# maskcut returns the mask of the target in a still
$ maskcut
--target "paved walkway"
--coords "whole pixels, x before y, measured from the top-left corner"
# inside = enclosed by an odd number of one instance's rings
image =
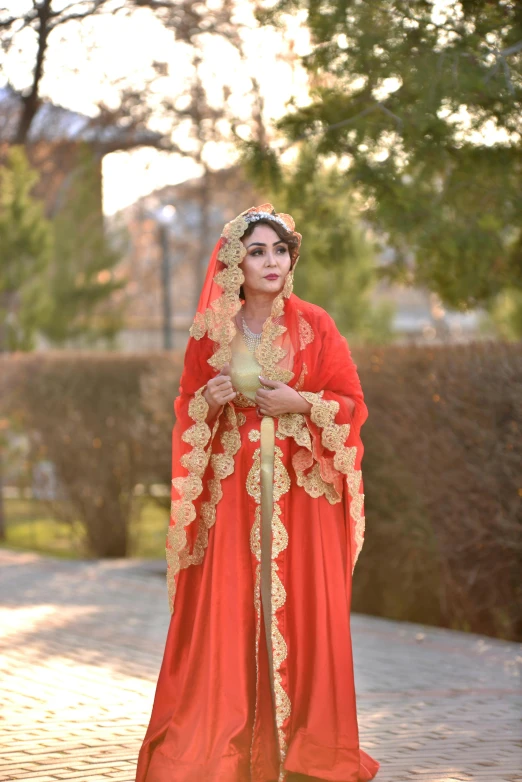
[[[0,550],[0,661],[2,722],[0,729],[0,781],[13,780],[99,782],[133,782],[137,754],[148,721],[169,618],[163,563],[130,560],[73,562]],[[470,635],[354,614],[352,621],[361,745],[383,764],[375,782],[448,782],[470,780],[489,782],[522,782],[522,751],[520,747],[520,667],[522,652],[520,645]]]

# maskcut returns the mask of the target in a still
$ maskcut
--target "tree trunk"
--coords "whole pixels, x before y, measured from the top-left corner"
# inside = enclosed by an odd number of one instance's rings
[[[16,134],[14,140],[14,144],[25,144],[32,122],[40,104],[39,95],[39,87],[43,72],[43,67],[47,46],[47,42],[50,31],[49,22],[51,11],[51,0],[45,0],[38,8],[38,17],[39,21],[38,32],[38,45],[35,65],[33,73],[33,80],[29,94],[22,99],[22,110]]]

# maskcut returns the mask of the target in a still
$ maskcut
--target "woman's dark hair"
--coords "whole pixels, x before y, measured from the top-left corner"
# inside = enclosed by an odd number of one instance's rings
[[[291,260],[291,268],[293,268],[297,259],[299,252],[299,240],[295,234],[277,222],[268,218],[262,218],[250,223],[241,238],[242,240],[250,236],[258,225],[267,225],[273,229],[281,240],[285,242],[288,246]],[[239,294],[240,298],[244,300],[245,297],[242,285]]]

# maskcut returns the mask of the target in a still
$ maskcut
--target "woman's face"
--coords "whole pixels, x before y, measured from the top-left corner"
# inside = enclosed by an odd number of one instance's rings
[[[269,225],[261,224],[256,227],[250,236],[241,239],[247,250],[241,266],[245,279],[243,286],[246,298],[249,292],[258,293],[269,293],[275,296],[282,290],[286,276],[291,266],[291,261],[288,246]]]

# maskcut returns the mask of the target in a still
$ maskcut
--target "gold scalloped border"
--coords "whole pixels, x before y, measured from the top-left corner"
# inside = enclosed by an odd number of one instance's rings
[[[303,487],[309,496],[316,498],[324,495],[332,505],[341,502],[342,498],[328,477],[321,474],[321,466],[317,461],[314,465],[312,438],[304,415],[299,413],[288,413],[279,417],[276,436],[283,441],[286,437],[290,437],[302,448],[292,456],[292,464],[296,473],[297,485]],[[311,467],[309,472],[304,474]]]
[[[281,517],[282,512],[278,501],[290,488],[290,478],[283,462],[283,451],[276,445],[274,451],[273,510],[271,525],[273,535],[272,546],[271,577],[272,610],[271,625],[275,705],[275,714],[281,762],[279,780],[284,780],[286,773],[283,766],[287,751],[287,744],[284,725],[291,713],[291,702],[288,694],[282,685],[281,667],[287,657],[287,645],[279,626],[277,611],[286,604],[286,591],[279,575],[277,556],[288,547],[288,533]],[[261,448],[257,447],[252,455],[253,462],[247,477],[246,489],[256,502],[255,514],[250,536],[250,546],[257,563],[256,568],[254,595],[254,602],[256,614],[256,634],[255,638],[256,658],[256,693],[255,716],[258,708],[257,693],[259,682],[259,672],[258,659],[261,628],[261,480],[260,472],[261,466]]]
[[[334,453],[333,465],[336,470],[346,475],[349,494],[349,511],[355,525],[354,531],[355,549],[352,565],[352,573],[363,545],[365,527],[364,504],[364,494],[360,491],[362,479],[362,471],[355,469],[357,450],[356,446],[346,447],[345,443],[351,428],[350,424],[335,424],[335,418],[340,408],[340,404],[335,400],[326,400],[322,398],[322,393],[299,391],[300,395],[308,401],[312,406],[309,419],[321,429],[321,441],[323,446]],[[316,485],[314,480],[311,485],[314,489]]]
[[[169,525],[166,550],[167,570],[167,587],[170,609],[173,614],[176,585],[175,578],[182,569],[201,562],[208,544],[208,532],[215,522],[217,504],[223,495],[221,481],[234,472],[234,457],[239,449],[241,442],[235,410],[230,406],[225,407],[225,414],[230,428],[219,436],[223,447],[223,453],[212,454],[211,450],[214,437],[219,427],[222,412],[217,415],[212,431],[206,422],[209,406],[203,395],[206,386],[202,386],[195,394],[189,405],[189,415],[195,423],[183,433],[182,439],[192,446],[192,450],[180,458],[181,465],[187,469],[188,475],[172,479],[172,485],[180,495],[179,499],[171,501],[171,518],[175,523]],[[203,476],[210,462],[215,476],[208,481],[210,498],[201,505],[201,521],[196,539],[191,553],[187,552],[187,542],[186,527],[196,519],[195,501],[203,491]]]

